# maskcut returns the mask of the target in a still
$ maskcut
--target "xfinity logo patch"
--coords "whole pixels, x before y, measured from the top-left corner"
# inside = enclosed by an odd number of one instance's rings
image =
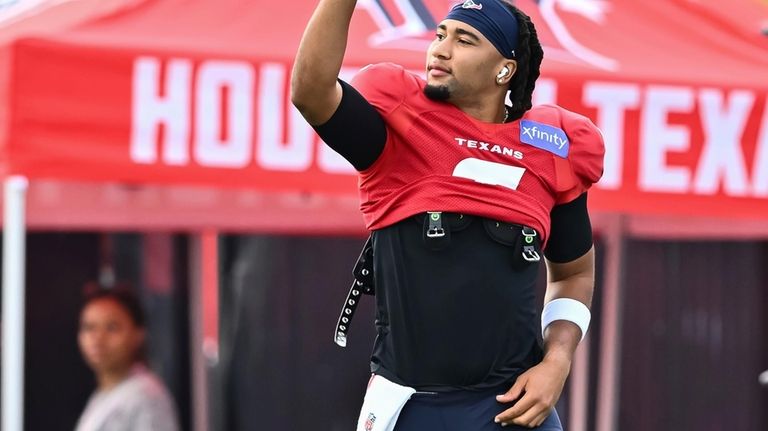
[[[569,141],[567,136],[562,129],[544,124],[528,120],[522,120],[520,124],[520,140],[525,143],[555,154],[566,159],[569,151]]]

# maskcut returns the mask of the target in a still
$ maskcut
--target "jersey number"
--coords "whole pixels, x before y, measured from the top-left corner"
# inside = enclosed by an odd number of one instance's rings
[[[471,158],[467,158],[459,162],[454,169],[453,176],[470,179],[479,183],[502,186],[513,190],[517,190],[521,179],[526,170],[525,168]]]

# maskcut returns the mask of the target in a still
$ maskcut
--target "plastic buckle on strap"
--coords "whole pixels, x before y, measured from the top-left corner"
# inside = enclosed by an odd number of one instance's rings
[[[427,238],[441,238],[445,236],[445,230],[442,225],[442,212],[427,212],[428,220],[428,228],[426,234]]]
[[[524,246],[523,249],[522,255],[524,260],[528,261],[529,262],[538,262],[541,260],[540,256],[537,251],[536,251],[534,246]]]
[[[522,229],[522,233],[525,239],[526,245],[532,245],[535,240],[536,235],[537,237],[537,233],[534,229],[527,226],[523,226]]]
[[[524,240],[522,255],[523,259],[529,262],[538,262],[542,259],[539,254],[536,250],[535,237],[537,236],[537,232],[533,229],[525,225],[522,229],[522,233]]]

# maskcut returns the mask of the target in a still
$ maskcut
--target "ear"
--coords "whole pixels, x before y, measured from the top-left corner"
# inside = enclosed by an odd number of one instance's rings
[[[499,71],[496,77],[496,81],[498,85],[503,86],[508,85],[510,81],[516,72],[517,68],[517,62],[513,60],[508,60],[502,63]]]

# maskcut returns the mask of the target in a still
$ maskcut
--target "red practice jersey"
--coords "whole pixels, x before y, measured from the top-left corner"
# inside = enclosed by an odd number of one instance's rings
[[[550,228],[550,212],[554,205],[570,202],[588,189],[602,175],[604,146],[601,131],[587,118],[554,105],[541,105],[529,110],[522,119],[504,124],[482,122],[471,117],[449,103],[432,101],[423,94],[424,80],[394,64],[379,64],[366,67],[353,79],[352,84],[381,114],[386,124],[388,136],[383,152],[372,166],[360,173],[359,182],[362,210],[367,227],[371,230],[383,228],[415,214],[430,211],[441,211],[470,214],[533,227],[547,240]]]

